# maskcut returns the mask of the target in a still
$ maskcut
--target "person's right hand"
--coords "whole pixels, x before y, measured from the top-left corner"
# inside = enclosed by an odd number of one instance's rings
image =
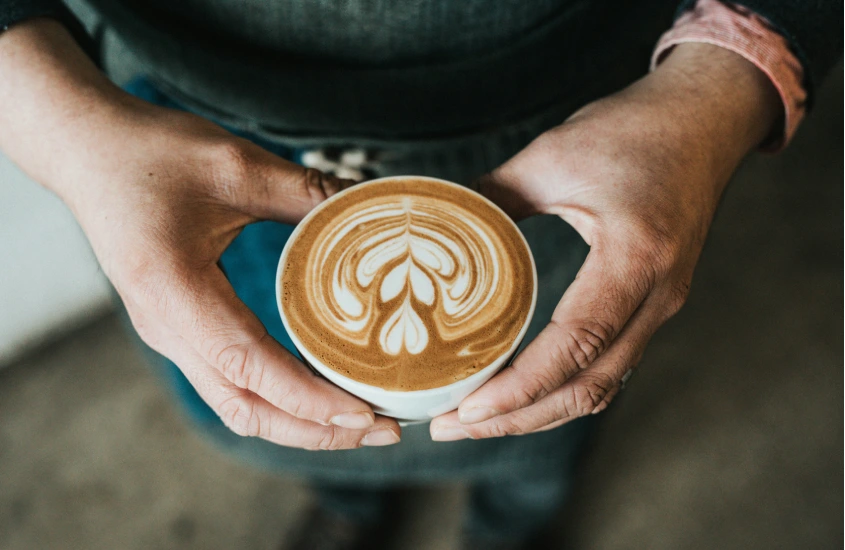
[[[63,143],[62,167],[46,171],[49,187],[57,192],[73,211],[91,243],[99,262],[121,297],[140,336],[151,347],[175,362],[198,392],[236,434],[256,436],[281,445],[311,449],[342,449],[399,442],[400,428],[394,420],[374,415],[371,406],[312,373],[269,335],[260,321],[237,297],[217,263],[222,253],[246,224],[265,218],[294,224],[321,201],[349,184],[284,160],[196,116],[158,107],[111,91],[107,108],[97,108],[81,123],[88,129],[77,143]],[[28,170],[39,174],[38,166]]]

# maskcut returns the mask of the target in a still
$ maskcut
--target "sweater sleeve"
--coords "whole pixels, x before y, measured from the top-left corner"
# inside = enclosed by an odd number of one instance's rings
[[[90,58],[99,63],[98,49],[82,24],[66,5],[60,0],[0,0],[0,33],[17,23],[39,17],[46,17],[55,19],[64,25]]]
[[[786,38],[793,52],[803,66],[804,72],[803,86],[808,95],[807,102],[808,108],[812,105],[817,87],[840,57],[843,46],[843,0],[731,0],[732,3],[740,5],[765,18],[773,28]],[[695,6],[696,0],[683,0],[675,17],[680,17]]]

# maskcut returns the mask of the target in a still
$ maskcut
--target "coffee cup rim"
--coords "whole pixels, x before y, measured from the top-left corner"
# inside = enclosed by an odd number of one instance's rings
[[[528,242],[514,220],[497,205],[486,197],[470,188],[447,180],[426,176],[401,175],[383,177],[365,181],[337,193],[322,202],[313,209],[298,223],[285,244],[278,262],[275,278],[275,291],[277,308],[287,333],[297,350],[310,367],[318,371],[322,376],[326,376],[321,369],[325,369],[354,387],[359,387],[363,391],[382,395],[414,397],[422,397],[440,393],[454,386],[468,384],[473,380],[487,375],[491,369],[497,370],[503,367],[505,362],[512,358],[524,339],[534,315],[538,292],[538,278],[535,260]],[[416,181],[423,180],[444,184],[479,197],[508,221],[519,236],[528,253],[533,281],[533,289],[530,307],[524,323],[510,347],[483,369],[463,379],[441,386],[420,390],[389,390],[364,383],[344,375],[319,361],[302,343],[292,329],[285,314],[282,299],[282,278],[287,256],[303,227],[329,205],[351,190],[384,182],[410,179]]]

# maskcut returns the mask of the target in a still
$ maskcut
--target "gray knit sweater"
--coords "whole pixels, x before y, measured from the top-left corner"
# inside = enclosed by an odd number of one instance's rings
[[[650,51],[660,34],[670,26],[674,11],[688,8],[695,0],[650,0],[460,0],[89,0],[113,29],[150,70],[150,76],[166,91],[188,104],[224,119],[284,134],[434,138],[467,133],[519,120],[560,102],[612,91],[591,89],[590,84],[621,63],[636,65],[644,74]],[[739,0],[770,20],[787,39],[805,68],[810,99],[816,86],[842,51],[842,0]],[[38,15],[58,16],[87,45],[81,29],[59,0],[0,0],[0,27]]]

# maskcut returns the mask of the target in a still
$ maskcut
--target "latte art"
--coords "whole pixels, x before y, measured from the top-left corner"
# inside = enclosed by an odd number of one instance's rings
[[[415,390],[444,385],[468,376],[510,350],[528,314],[534,284],[531,259],[515,225],[474,192],[434,181],[395,180],[351,189],[327,203],[299,228],[289,252],[282,280],[282,304],[293,334],[306,349],[331,368],[358,381],[388,389]]]
[[[383,202],[354,214],[329,230],[325,241],[318,246],[305,283],[315,288],[314,307],[322,323],[334,327],[339,335],[359,345],[367,345],[375,326],[382,315],[387,317],[379,329],[377,341],[382,351],[395,356],[404,350],[415,355],[423,352],[430,342],[429,330],[417,309],[430,308],[435,331],[442,340],[452,341],[470,333],[487,320],[480,315],[496,315],[497,303],[485,309],[498,289],[500,272],[497,252],[484,222],[469,212],[454,213],[454,205],[429,199],[424,202],[411,197],[387,197]],[[322,273],[331,273],[330,279],[322,278]]]

